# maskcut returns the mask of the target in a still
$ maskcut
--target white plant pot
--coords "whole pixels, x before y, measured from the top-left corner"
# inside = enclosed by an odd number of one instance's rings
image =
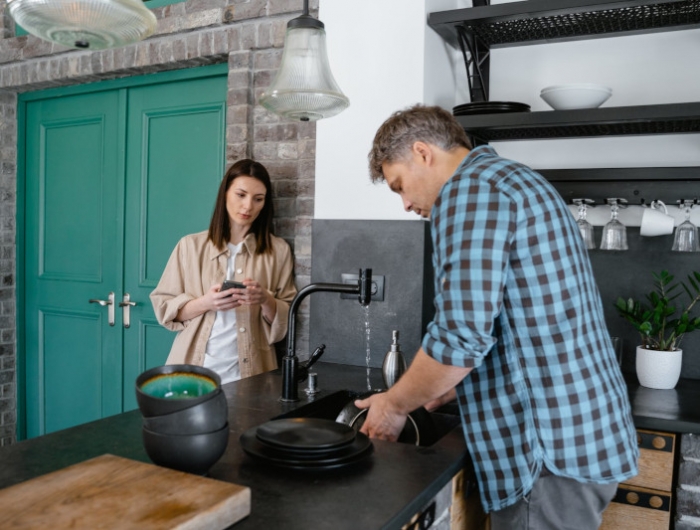
[[[640,385],[645,387],[655,389],[673,389],[676,385],[680,377],[682,362],[682,350],[668,351],[649,350],[642,347],[638,346],[636,350],[636,370]]]

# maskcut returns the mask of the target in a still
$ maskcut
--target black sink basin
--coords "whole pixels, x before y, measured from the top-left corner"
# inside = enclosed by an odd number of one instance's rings
[[[316,418],[336,420],[347,404],[360,397],[361,393],[348,390],[340,390],[318,399],[294,410],[275,417],[272,419],[293,418]],[[433,413],[428,413],[431,421],[430,433],[426,433],[421,440],[420,446],[430,446],[439,440],[460,423],[458,407],[450,404],[442,407]]]

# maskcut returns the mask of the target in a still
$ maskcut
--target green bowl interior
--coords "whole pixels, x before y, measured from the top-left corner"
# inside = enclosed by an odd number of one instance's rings
[[[186,399],[199,397],[214,391],[217,387],[215,381],[208,377],[203,375],[194,373],[174,372],[175,373],[157,375],[149,379],[142,384],[140,390],[150,396],[163,399]]]

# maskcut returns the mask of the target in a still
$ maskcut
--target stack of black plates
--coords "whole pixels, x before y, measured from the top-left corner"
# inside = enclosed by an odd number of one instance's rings
[[[241,435],[240,441],[245,452],[253,458],[278,466],[295,469],[329,469],[349,465],[363,460],[372,453],[373,447],[369,438],[361,433],[356,433],[352,427],[331,420],[311,418],[290,418],[271,421],[248,430]]]
[[[477,102],[467,103],[453,107],[453,116],[459,116],[497,113],[518,112],[530,112],[530,106],[524,103],[514,102],[482,101],[484,102]]]

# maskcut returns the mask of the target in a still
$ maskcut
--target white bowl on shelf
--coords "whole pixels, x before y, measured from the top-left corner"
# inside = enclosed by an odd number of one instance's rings
[[[565,110],[576,109],[597,108],[610,98],[612,94],[612,89],[605,86],[588,83],[583,84],[576,84],[549,86],[541,90],[540,97],[555,110]]]

